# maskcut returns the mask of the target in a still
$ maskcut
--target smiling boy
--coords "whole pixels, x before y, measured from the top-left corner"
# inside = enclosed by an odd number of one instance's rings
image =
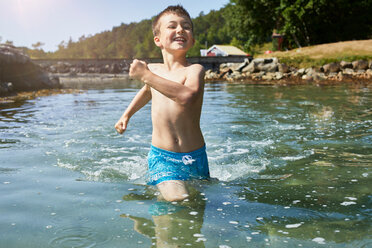
[[[154,43],[162,50],[163,64],[148,64],[139,60],[134,60],[130,67],[129,76],[146,84],[136,95],[115,126],[116,130],[121,134],[125,131],[132,115],[152,100],[151,113],[153,128],[151,149],[148,155],[149,177],[148,184],[157,186],[164,199],[168,201],[179,201],[189,197],[185,181],[195,179],[209,179],[209,170],[204,139],[200,127],[200,119],[202,107],[204,90],[204,69],[201,65],[188,63],[186,59],[186,53],[194,44],[192,21],[187,11],[180,5],[168,7],[156,16],[153,22]]]

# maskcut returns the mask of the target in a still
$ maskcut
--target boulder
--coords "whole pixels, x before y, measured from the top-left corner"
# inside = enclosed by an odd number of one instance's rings
[[[294,76],[297,76],[302,77],[305,73],[305,68],[302,68],[300,69],[295,72],[294,71]]]
[[[28,56],[24,54],[21,50],[15,47],[10,45],[6,45],[2,44],[0,47],[0,82],[8,82],[12,83],[12,90],[16,92],[17,91],[26,91],[43,89],[60,88],[60,84],[56,81],[49,78],[49,74],[44,71],[40,66],[32,62]]]
[[[353,66],[351,62],[341,61],[340,64],[341,68],[344,69],[348,68],[352,69],[353,67]]]
[[[242,71],[243,72],[255,73],[259,71],[258,68],[257,64],[253,61],[250,63],[249,64],[249,65],[243,68]]]
[[[279,63],[278,66],[278,71],[282,73],[288,73],[290,72],[290,68],[285,64],[283,63]]]
[[[228,67],[223,68],[225,69],[220,70],[220,73],[219,78],[222,78],[232,73],[233,71]]]
[[[242,72],[244,68],[248,66],[249,64],[249,60],[247,59],[245,59],[243,63],[238,64],[237,68],[236,66],[236,71]]]
[[[258,70],[261,71],[270,72],[274,72],[278,71],[278,64],[273,62],[272,63],[264,64],[259,64],[258,66]]]
[[[324,65],[322,68],[324,73],[338,73],[341,69],[341,67],[339,63],[331,63]]]
[[[343,74],[348,75],[353,75],[354,74],[354,70],[350,68],[346,68],[343,70]]]
[[[367,70],[369,65],[368,66],[368,61],[364,60],[360,60],[352,62],[353,68],[355,70]]]
[[[276,80],[280,80],[284,78],[284,77],[283,73],[279,71],[280,72],[275,72],[275,78]]]

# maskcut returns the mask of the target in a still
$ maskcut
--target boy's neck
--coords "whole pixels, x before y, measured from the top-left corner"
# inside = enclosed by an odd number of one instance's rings
[[[186,59],[186,53],[172,54],[166,51],[162,51],[163,59],[163,63],[165,67],[169,70],[175,69],[180,67],[184,67],[188,65],[188,63]]]

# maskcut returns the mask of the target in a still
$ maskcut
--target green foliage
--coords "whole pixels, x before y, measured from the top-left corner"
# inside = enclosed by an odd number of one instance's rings
[[[34,50],[28,49],[26,52],[34,58],[91,58],[95,59],[106,58],[161,58],[161,50],[154,44],[151,25],[152,21],[148,19],[137,23],[123,24],[114,28],[110,31],[105,31],[89,37],[81,36],[78,41],[74,41],[70,38],[68,42],[62,41],[58,46],[58,50],[53,53],[40,53],[40,43]],[[188,57],[196,56],[200,56],[200,49],[205,49],[206,43],[209,47],[215,44],[229,44],[233,38],[229,35],[224,16],[224,9],[217,11],[213,10],[205,16],[202,12],[198,17],[193,19],[195,44],[192,49],[188,52]]]
[[[347,0],[231,0],[225,11],[228,29],[231,35],[244,42],[244,47],[248,49],[257,44],[261,44],[269,40],[274,29],[280,33],[285,35],[286,45],[289,48],[356,39],[365,39],[372,38],[372,0],[366,0],[353,1]]]

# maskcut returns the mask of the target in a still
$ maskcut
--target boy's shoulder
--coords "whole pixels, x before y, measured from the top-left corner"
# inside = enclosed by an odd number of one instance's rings
[[[203,72],[205,71],[204,67],[200,64],[191,64],[187,66],[187,69],[195,71],[199,71]]]
[[[188,64],[185,68],[186,71],[199,72],[205,73],[204,72],[205,70],[203,66],[199,64]],[[156,71],[161,69],[165,66],[161,63],[150,63],[149,65],[148,63],[148,68],[152,71]]]
[[[160,69],[163,65],[162,63],[151,63],[147,65],[150,70],[152,71]]]

